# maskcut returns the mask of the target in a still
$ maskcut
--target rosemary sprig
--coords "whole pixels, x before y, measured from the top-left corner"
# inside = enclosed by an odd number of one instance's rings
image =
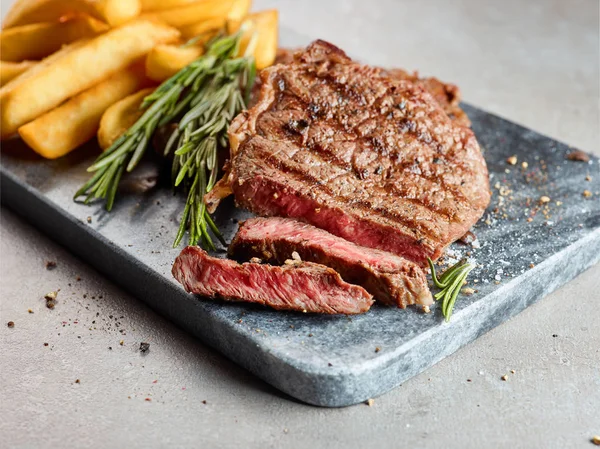
[[[186,206],[183,212],[178,233],[173,246],[178,246],[188,228],[190,244],[194,245],[200,242],[209,249],[215,248],[208,232],[208,228],[225,245],[222,237],[207,211],[203,198],[216,184],[218,172],[218,151],[228,147],[228,139],[227,130],[232,119],[246,107],[249,88],[243,94],[240,86],[251,86],[254,80],[255,72],[253,59],[249,58],[226,59],[218,66],[209,71],[204,82],[199,88],[195,98],[190,102],[188,111],[181,119],[178,126],[169,137],[165,150],[165,155],[173,154],[172,174],[175,187],[183,184],[188,186],[188,194]]]
[[[145,111],[138,121],[108,148],[87,170],[94,175],[75,193],[74,200],[82,196],[86,204],[95,199],[105,200],[105,207],[109,212],[113,207],[119,183],[124,172],[131,172],[138,164],[151,142],[154,132],[160,127],[181,120],[180,125],[169,140],[165,154],[169,153],[176,143],[173,168],[178,168],[174,181],[176,187],[183,182],[188,190],[188,196],[175,246],[180,243],[186,228],[190,226],[190,244],[197,244],[199,240],[209,248],[214,248],[207,227],[222,241],[222,237],[203,204],[202,198],[214,185],[218,171],[217,150],[227,146],[227,129],[232,118],[245,107],[254,79],[254,63],[252,55],[234,59],[239,49],[241,37],[245,30],[241,30],[232,36],[218,37],[209,42],[206,53],[160,85],[153,93],[145,98],[141,107]]]
[[[463,260],[450,267],[438,278],[432,260],[428,257],[428,261],[434,285],[441,290],[433,296],[437,300],[442,299],[442,313],[448,323],[452,314],[454,305],[464,282],[474,266]]]

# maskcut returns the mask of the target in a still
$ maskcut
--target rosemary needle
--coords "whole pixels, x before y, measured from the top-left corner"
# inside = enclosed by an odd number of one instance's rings
[[[465,261],[461,261],[449,268],[439,277],[437,276],[434,264],[429,257],[428,262],[434,284],[437,288],[442,290],[433,296],[437,300],[442,300],[442,313],[446,321],[449,321],[453,311],[453,308],[464,282],[474,266]]]

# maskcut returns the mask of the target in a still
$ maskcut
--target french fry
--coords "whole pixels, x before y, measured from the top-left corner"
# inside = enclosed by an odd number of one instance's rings
[[[98,16],[112,26],[117,26],[127,22],[137,17],[141,12],[141,0],[85,0],[92,3],[92,7],[96,10]]]
[[[248,14],[251,8],[252,0],[235,0],[229,12],[227,18],[230,20],[242,21]]]
[[[111,105],[148,84],[141,67],[135,66],[118,72],[95,86],[78,94],[63,104],[18,129],[19,135],[35,152],[48,159],[55,159],[65,155],[92,138],[98,130],[102,115]]]
[[[156,89],[152,87],[143,89],[120,100],[109,107],[102,116],[97,134],[99,146],[104,150],[108,148],[139,119],[144,112],[140,107],[145,97],[151,94]]]
[[[142,11],[154,11],[175,8],[190,5],[196,3],[201,3],[207,0],[141,0]]]
[[[227,20],[226,17],[215,17],[210,19],[187,26],[179,28],[184,39],[188,39],[204,34],[210,35],[214,32],[215,34],[220,30],[225,28]]]
[[[275,8],[254,13],[249,15],[242,21],[230,19],[227,23],[227,30],[229,34],[237,32],[244,24],[247,28],[240,42],[240,55],[245,53],[249,45],[253,45],[252,53],[255,59],[257,69],[260,70],[273,64],[276,56],[278,40],[278,12]]]
[[[178,31],[168,26],[146,20],[138,20],[107,32],[89,41],[47,64],[33,75],[24,79],[3,93],[0,88],[0,114],[1,138],[12,135],[21,126],[33,120],[73,96],[95,85],[112,74],[125,68],[147,53],[156,45],[175,41],[179,35]]]
[[[3,24],[4,29],[27,24],[56,21],[64,17],[74,16],[80,14],[87,14],[105,22],[112,26],[118,26],[138,16],[141,11],[141,0],[22,0],[14,5],[7,14]]]
[[[183,37],[187,39],[212,31],[216,31],[225,28],[228,21],[232,21],[240,25],[242,21],[247,15],[251,7],[252,0],[234,0],[230,9],[226,16],[219,16],[183,27],[179,27]]]
[[[159,82],[164,81],[172,76],[196,59],[200,57],[204,52],[204,45],[194,45],[185,47],[174,45],[159,45],[150,51],[146,58],[146,76],[152,80]]]
[[[11,80],[0,88],[0,102],[3,101],[4,97],[15,87],[27,79],[32,77],[43,70],[55,61],[61,58],[75,49],[80,47],[85,44],[88,40],[83,39],[76,42],[65,46],[55,53],[40,61],[34,64],[32,67]]]
[[[18,62],[0,61],[0,85],[3,86],[12,80],[16,78],[22,74],[36,65],[36,61],[24,61]]]
[[[0,53],[2,60],[17,62],[27,60],[39,60],[59,50],[62,46],[83,38],[91,38],[107,30],[108,26],[104,23],[88,16],[81,16],[62,22],[53,22],[37,23],[10,28],[0,33]]]
[[[234,0],[204,0],[184,6],[151,12],[143,15],[143,17],[153,17],[162,21],[174,27],[181,28],[188,26],[210,19],[217,17],[221,17],[226,18],[233,4]]]

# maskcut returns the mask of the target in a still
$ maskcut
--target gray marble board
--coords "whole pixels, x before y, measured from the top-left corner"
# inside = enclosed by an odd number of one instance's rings
[[[121,194],[112,213],[106,213],[99,204],[86,206],[73,202],[72,195],[87,178],[86,170],[98,150],[91,144],[57,161],[46,161],[34,156],[19,139],[3,143],[1,160],[1,201],[160,313],[277,388],[295,398],[311,404],[330,407],[347,406],[385,393],[497,326],[600,261],[600,160],[591,156],[589,162],[573,162],[564,157],[574,149],[474,107],[464,105],[487,160],[494,199],[474,231],[479,240],[473,245],[454,244],[447,255],[448,263],[467,256],[478,264],[468,279],[476,294],[459,297],[451,322],[445,323],[437,306],[427,315],[413,308],[401,310],[377,306],[361,316],[323,316],[277,312],[260,307],[203,300],[186,294],[172,278],[170,268],[179,250],[171,247],[184,201],[167,187],[159,187],[142,194]],[[221,207],[216,217],[228,241],[234,235],[237,221],[250,215],[228,203]],[[506,158],[517,155],[517,165],[507,165]],[[591,192],[592,197],[583,197],[584,190]],[[543,195],[551,200],[541,204]]]

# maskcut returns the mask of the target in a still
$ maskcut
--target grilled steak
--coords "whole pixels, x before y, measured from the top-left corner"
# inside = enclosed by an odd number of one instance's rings
[[[325,231],[292,219],[282,218],[253,218],[242,223],[229,248],[229,255],[239,261],[247,261],[254,257],[260,258],[264,262],[282,264],[297,252],[301,260],[319,263],[332,268],[339,273],[345,281],[362,286],[378,300],[386,304],[402,308],[413,304],[430,305],[433,301],[424,272],[415,264],[401,257],[379,250],[361,247]]]
[[[263,265],[256,263],[239,264],[235,261],[211,257],[200,248],[189,246],[182,251],[175,261],[172,270],[173,275],[183,286],[186,291],[209,297],[218,297],[226,300],[250,302],[266,305],[278,310],[287,310],[333,314],[354,314],[366,312],[373,303],[372,296],[361,287],[349,284],[343,281],[337,272],[325,266],[308,262],[282,266]]]
[[[449,117],[457,123],[469,127],[471,123],[467,115],[459,106],[461,95],[459,87],[450,83],[445,83],[434,77],[420,78],[417,72],[411,73],[401,69],[383,69],[384,76],[389,76],[390,78],[407,80],[419,85],[429,92],[442,107]],[[275,64],[288,64],[294,61],[294,53],[299,50],[280,48],[277,52]],[[261,82],[257,79],[256,87],[258,92]]]
[[[316,41],[302,53],[297,53],[292,64],[271,66],[261,72],[263,84],[260,101],[252,108],[236,117],[230,127],[231,159],[226,176],[206,199],[212,209],[227,191],[233,191],[238,204],[264,216],[285,216],[300,219],[360,245],[385,250],[403,256],[424,266],[427,257],[438,258],[447,246],[466,232],[481,216],[490,199],[487,168],[474,135],[470,129],[453,123],[432,96],[420,86],[409,81],[387,78],[379,69],[355,63],[336,47],[323,41]]]

